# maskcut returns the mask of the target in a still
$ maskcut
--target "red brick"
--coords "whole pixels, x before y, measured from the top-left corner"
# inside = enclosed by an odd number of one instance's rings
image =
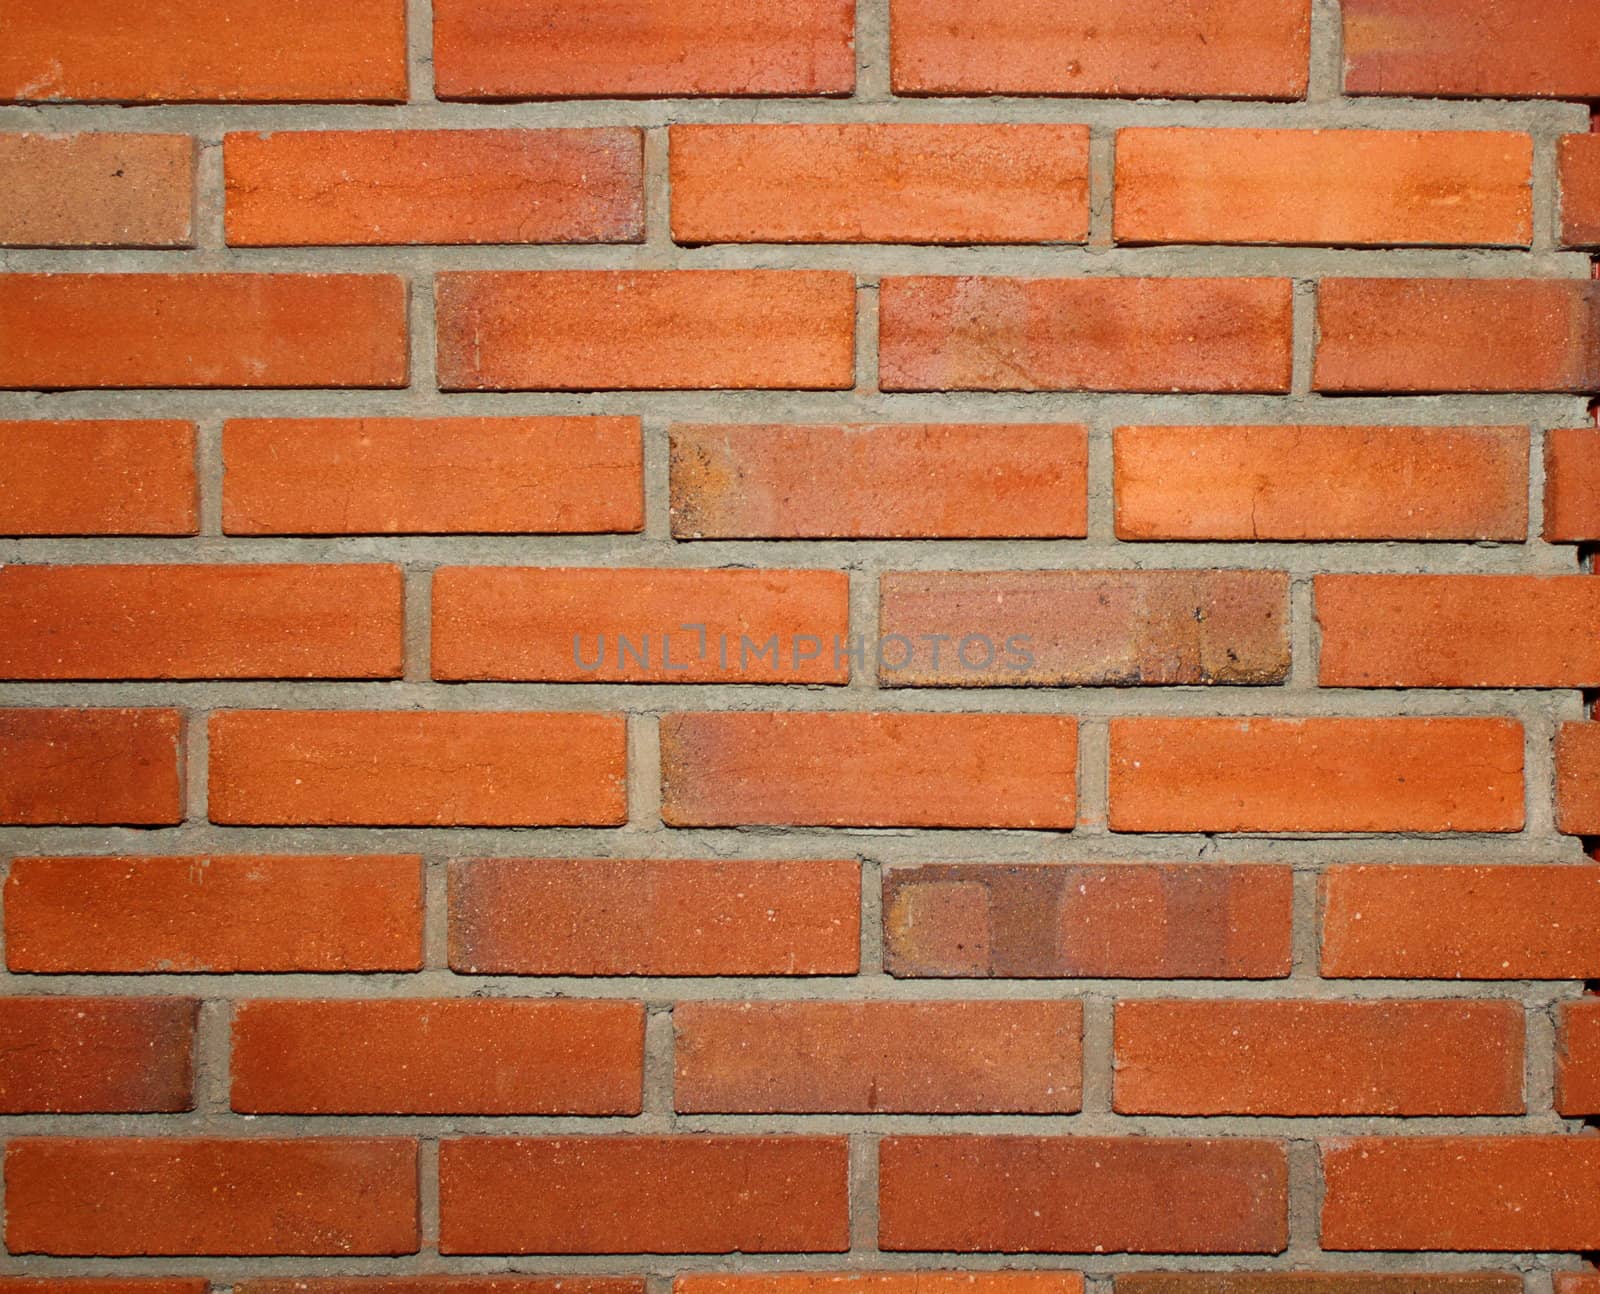
[[[603,8],[573,7],[564,0],[436,0],[434,7],[434,57],[437,92],[443,99],[501,99],[577,97],[730,96],[848,94],[855,82],[853,0],[616,0]]]
[[[1600,999],[1590,995],[1579,1002],[1564,1003],[1559,1007],[1557,1045],[1556,1110],[1567,1116],[1600,1116]]]
[[[163,0],[157,4],[130,6],[118,0],[5,0],[3,11],[10,40],[0,56],[0,102],[257,102],[404,101],[407,95],[405,0]]]
[[[887,391],[992,390],[1075,390],[1155,392],[1288,392],[1290,383],[1292,326],[1291,283],[1283,278],[1190,279],[1116,278],[1040,279],[927,276],[883,279],[881,286],[879,356],[882,388]]]
[[[120,1278],[0,1277],[0,1291],[4,1294],[207,1294],[210,1288],[205,1278]]]
[[[1126,426],[1115,429],[1116,537],[1128,540],[1524,540],[1528,530],[1528,430],[1524,427]]]
[[[417,1144],[409,1139],[311,1138],[300,1139],[28,1138],[9,1142],[4,1162],[7,1193],[6,1240],[10,1252],[73,1255],[382,1255],[415,1253],[419,1245]]]
[[[1310,0],[1194,0],[1179,7],[1152,0],[956,0],[891,0],[892,82],[897,94],[1056,94],[1167,98],[1302,98],[1307,90]]]
[[[641,1110],[644,1018],[641,1003],[620,1001],[439,999],[397,1001],[251,1001],[234,1007],[232,1043],[232,1109],[250,1113],[349,1114],[631,1115]]]
[[[1523,97],[1600,98],[1600,13],[1586,0],[1542,0],[1534,9],[1504,0],[1343,0],[1343,41],[1346,93],[1438,97]]]
[[[1087,431],[1076,424],[749,425],[676,424],[670,432],[672,532],[676,538],[841,538],[1084,537],[1087,532]]]
[[[1547,542],[1582,542],[1600,539],[1600,430],[1593,428],[1551,429],[1545,433],[1545,483],[1543,536]]]
[[[1083,1294],[1084,1280],[1080,1273],[1063,1271],[888,1271],[880,1272],[843,1272],[695,1273],[676,1276],[673,1286],[674,1294]]]
[[[224,423],[223,527],[231,534],[574,533],[637,532],[643,528],[642,426],[636,417],[517,417],[513,418],[241,419]]]
[[[1558,144],[1558,171],[1561,194],[1561,240],[1564,246],[1583,247],[1600,246],[1600,136],[1592,134],[1562,136]]]
[[[552,859],[476,859],[450,863],[450,966],[464,974],[693,976],[855,974],[859,968],[860,868],[856,861],[782,861]]]
[[[193,1045],[199,1002],[181,998],[99,998],[43,996],[0,998],[0,1109],[7,1113],[170,1112],[191,1109],[193,1082]]]
[[[1600,1189],[1600,1138],[1569,1136],[1378,1137],[1329,1140],[1322,1143],[1324,1191],[1321,1238],[1325,1250],[1555,1251],[1593,1249],[1600,1238],[1600,1214],[1592,1205]]]
[[[1279,684],[1288,676],[1288,576],[1274,571],[1131,571],[985,571],[885,572],[880,578],[880,633],[901,636],[880,653],[878,671],[880,686],[1009,686],[1232,684]]]
[[[681,1002],[673,1011],[676,1039],[675,1106],[681,1112],[1072,1114],[1082,1107],[1082,1004],[1073,1001],[813,1002]]]
[[[691,270],[623,271],[448,272],[438,277],[437,300],[440,387],[445,390],[522,390],[750,388],[846,389],[854,382],[855,283],[850,274],[831,271]]]
[[[180,857],[20,857],[12,863],[4,893],[6,959],[10,970],[41,973],[143,973],[356,972],[418,970],[422,965],[422,868],[417,856],[307,856],[215,855]]]
[[[1121,243],[1254,243],[1338,246],[1433,245],[1528,245],[1532,238],[1532,140],[1527,134],[1479,131],[1193,129],[1162,127],[1120,129],[1116,136],[1114,236]]]
[[[9,627],[0,647],[0,677],[22,679],[399,678],[404,656],[403,573],[396,565],[165,565],[11,566],[0,568],[0,617]]]
[[[840,643],[849,633],[849,576],[840,570],[443,567],[434,572],[432,600],[432,665],[434,678],[573,682],[698,683],[710,682],[843,683],[850,679],[849,659]],[[755,654],[776,639],[776,650],[764,656]]]
[[[683,1136],[575,1137],[447,1139],[440,1144],[440,1252],[445,1253],[567,1254],[612,1253],[844,1252],[849,1246],[847,1145],[844,1137]]]
[[[1286,866],[1206,864],[939,864],[887,869],[883,882],[884,968],[893,976],[1036,978],[1267,978],[1287,976],[1291,968],[1292,874]]]
[[[1076,719],[1054,715],[824,712],[804,713],[706,712],[663,715],[660,728],[664,822],[671,826],[785,825],[966,827],[1071,829],[1076,819]]]
[[[1241,1138],[1213,1140],[1073,1136],[890,1136],[879,1142],[879,1245],[886,1250],[1040,1252],[1279,1253],[1287,1244],[1287,1163],[1281,1143]]]
[[[1232,1271],[1228,1272],[1157,1272],[1118,1274],[1114,1279],[1115,1294],[1524,1294],[1521,1273],[1475,1272],[1453,1273],[1383,1272]]]
[[[490,1275],[435,1275],[331,1277],[234,1280],[234,1294],[645,1294],[645,1277],[539,1276],[499,1273]],[[1516,1294],[1492,1289],[1481,1294]],[[1466,1291],[1462,1294],[1480,1294],[1476,1291]],[[1440,1294],[1456,1294],[1452,1290]]]
[[[1581,1272],[1553,1272],[1553,1288],[1557,1294],[1600,1294],[1600,1274],[1586,1270]]]
[[[407,286],[392,275],[195,274],[0,274],[0,389],[213,387],[278,388],[328,387],[404,387],[408,379]]]
[[[1081,242],[1088,238],[1088,128],[1079,124],[847,124],[675,125],[670,130],[672,233],[678,243],[926,243],[967,244]]]
[[[192,422],[153,421],[0,421],[0,533],[23,536],[120,534],[191,535],[198,531],[198,496],[195,465],[196,428]]]
[[[184,716],[173,709],[0,709],[0,823],[32,825],[85,824],[153,826],[177,824],[184,819]]]
[[[210,723],[210,820],[224,824],[385,825],[449,826],[618,825],[626,820],[626,721],[623,715],[590,713],[310,711],[235,711],[213,714]]]
[[[193,246],[195,139],[184,135],[95,133],[67,134],[0,134],[0,180],[9,195],[6,207],[0,210],[0,245],[34,247],[137,247],[172,248]]]
[[[227,242],[235,246],[580,243],[638,243],[644,236],[642,131],[631,128],[531,130],[293,131],[227,134],[224,144]]]
[[[1391,279],[1328,279],[1320,283],[1314,389],[1326,392],[1600,392],[1600,282],[1553,279]]]
[[[1593,728],[1587,723],[1562,723],[1557,730],[1555,745],[1557,822],[1559,831],[1569,834],[1600,835],[1600,727]]]
[[[1524,824],[1523,731],[1519,722],[1484,718],[1218,718],[1186,719],[1137,718],[1111,720],[1110,825],[1114,832],[1487,832],[1520,830]]]
[[[1122,1114],[1335,1116],[1342,1115],[1510,1115],[1523,1113],[1524,1011],[1520,1004],[1503,1001],[1255,1001],[1146,1000],[1117,1002],[1115,1013],[1115,1110]]]

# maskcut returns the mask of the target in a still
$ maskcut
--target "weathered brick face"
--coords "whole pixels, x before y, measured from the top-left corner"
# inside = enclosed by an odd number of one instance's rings
[[[1600,2],[1547,0],[0,0],[0,1294],[1600,1294],[1600,415]]]

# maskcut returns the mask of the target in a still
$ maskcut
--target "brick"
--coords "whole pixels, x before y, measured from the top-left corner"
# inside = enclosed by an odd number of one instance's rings
[[[1087,430],[1079,424],[745,425],[675,424],[670,433],[672,530],[675,538],[1081,538],[1087,534]]]
[[[164,565],[8,566],[0,569],[0,617],[9,627],[0,649],[0,677],[20,679],[399,678],[404,660],[403,572],[397,565]]]
[[[198,494],[195,465],[196,427],[185,421],[84,421],[0,421],[0,533],[23,536],[148,534],[153,535],[192,535],[198,532]]]
[[[694,270],[623,271],[446,272],[438,276],[437,296],[439,381],[442,390],[737,389],[757,388],[846,389],[854,382],[855,281],[850,274],[832,271]]]
[[[386,1277],[365,1276],[234,1280],[233,1288],[236,1294],[646,1294],[644,1277],[528,1276],[512,1273],[488,1275],[417,1275]],[[1483,1294],[1506,1294],[1494,1289]]]
[[[634,417],[515,417],[479,418],[236,419],[223,424],[223,528],[229,534],[578,533],[637,532],[643,528],[643,470],[641,421]]]
[[[1073,1113],[1082,1107],[1082,1004],[1070,1001],[812,1002],[680,1002],[672,1012],[676,1035],[675,1108],[681,1112],[787,1113]]]
[[[419,970],[422,966],[422,867],[418,856],[308,856],[214,855],[179,857],[29,857],[14,859],[4,890],[6,960],[10,970],[39,973],[144,973],[359,972]]]
[[[1560,203],[1561,216],[1560,237],[1563,245],[1573,247],[1600,247],[1600,135],[1563,135],[1558,142],[1558,174],[1561,194]]]
[[[1287,1245],[1287,1164],[1282,1143],[1241,1138],[1215,1140],[1073,1136],[889,1136],[879,1142],[879,1245],[886,1250],[1042,1252],[1279,1253]]]
[[[1073,390],[1155,392],[1288,392],[1291,372],[1292,311],[1290,281],[1264,278],[1198,279],[1112,278],[1044,279],[922,276],[884,278],[880,288],[880,381],[885,391],[997,390]]]
[[[1127,540],[1525,540],[1528,529],[1528,430],[1524,427],[1318,426],[1123,426],[1114,432],[1115,527],[1118,538]]]
[[[173,1112],[191,1109],[193,1084],[193,1044],[199,1003],[183,998],[95,998],[89,997],[0,997],[0,1110],[9,1113]]]
[[[7,1294],[208,1294],[210,1287],[205,1278],[118,1278],[0,1277],[0,1290]]]
[[[603,98],[849,94],[855,83],[853,0],[620,0],[600,10],[573,7],[562,0],[436,0],[434,11],[434,57],[437,92],[443,99]]]
[[[195,139],[187,135],[78,133],[74,134],[0,134],[0,180],[8,193],[8,204],[0,213],[0,245],[30,247],[131,247],[176,248],[193,246]]]
[[[879,653],[880,686],[1014,686],[1228,684],[1271,684],[1285,681],[1290,664],[1287,575],[1270,571],[985,571],[885,572],[880,578],[880,634],[901,636]]]
[[[1315,390],[1336,393],[1389,392],[1588,392],[1600,390],[1600,285],[1579,279],[1323,279],[1319,289],[1317,349],[1313,381]]]
[[[1496,865],[1338,865],[1323,870],[1321,881],[1322,940],[1321,975],[1334,978],[1535,979],[1585,979],[1600,976],[1600,867],[1585,865]]]
[[[1543,0],[1535,11],[1500,0],[1344,0],[1343,13],[1344,86],[1347,93],[1433,97],[1519,97],[1592,98],[1600,96],[1600,14],[1585,0]]]
[[[936,864],[886,869],[883,881],[884,968],[893,976],[1033,978],[1073,977],[1162,979],[1283,977],[1290,973],[1293,891],[1291,870],[1275,865],[1203,864]]]
[[[674,1294],[1083,1294],[1084,1282],[1081,1273],[1062,1271],[888,1271],[880,1272],[843,1272],[695,1273],[676,1276],[673,1286]]]
[[[28,825],[83,824],[152,826],[177,824],[184,819],[184,716],[174,709],[135,709],[33,708],[0,710],[0,823]]]
[[[1162,127],[1120,129],[1116,135],[1114,238],[1122,243],[1189,243],[1298,244],[1328,246],[1451,245],[1528,245],[1532,238],[1532,137],[1522,133],[1470,131],[1195,129]]]
[[[1484,718],[1328,718],[1288,719],[1238,717],[1182,719],[1112,719],[1109,824],[1114,832],[1495,832],[1520,830],[1524,824],[1523,731],[1519,722]]]
[[[1600,999],[1591,995],[1578,1002],[1563,1003],[1559,1008],[1557,1043],[1556,1110],[1567,1116],[1600,1116]]]
[[[158,4],[131,7],[116,0],[5,0],[0,9],[10,40],[0,59],[0,102],[269,102],[404,101],[407,96],[405,0],[163,0]]]
[[[436,999],[397,1001],[250,1001],[233,1008],[231,1108],[246,1113],[351,1114],[632,1115],[641,1112],[645,1011],[640,1003],[621,1001]]]
[[[1142,1000],[1115,1004],[1115,1110],[1121,1114],[1338,1116],[1349,1115],[1511,1115],[1523,1113],[1524,1011],[1520,1004],[1503,1001],[1254,1001]]]
[[[440,1145],[440,1252],[445,1253],[565,1254],[612,1253],[844,1252],[849,1246],[847,1142],[843,1137],[680,1136],[639,1136],[446,1139]]]
[[[1553,1272],[1553,1288],[1557,1294],[1600,1294],[1600,1274],[1587,1271],[1580,1272]]]
[[[1321,1245],[1330,1250],[1556,1251],[1592,1249],[1600,1235],[1600,1216],[1592,1206],[1600,1185],[1600,1138],[1569,1136],[1413,1137],[1341,1138],[1322,1142],[1323,1194]]]
[[[910,243],[989,244],[1085,241],[1088,235],[1088,128],[1079,124],[847,124],[675,125],[670,130],[671,226],[678,243]]]
[[[1557,826],[1564,834],[1600,835],[1600,730],[1592,729],[1585,723],[1563,723],[1557,729],[1555,745]]]
[[[224,140],[227,242],[234,246],[583,243],[635,243],[643,241],[643,135],[637,128],[591,129],[234,132]]]
[[[0,389],[404,387],[408,381],[407,284],[395,275],[196,274],[0,274]]]
[[[1156,0],[1128,0],[1112,5],[1096,0],[891,0],[891,78],[896,94],[1043,94],[1170,98],[1302,98],[1307,90],[1310,10],[1309,0],[1204,0],[1175,7]]]
[[[432,676],[446,680],[488,679],[560,682],[708,683],[846,683],[850,678],[849,657],[837,645],[849,632],[849,576],[843,571],[481,567],[441,567],[432,577]],[[768,655],[757,654],[775,640],[778,646]]]
[[[4,1155],[7,1192],[6,1241],[10,1252],[70,1255],[391,1255],[415,1253],[419,1245],[417,1143],[400,1138],[207,1138],[14,1138]]]
[[[860,868],[856,861],[778,861],[553,859],[475,859],[450,862],[449,963],[464,974],[697,976],[702,975],[853,975],[859,970]]]
[[[362,711],[231,711],[214,714],[210,722],[210,818],[223,824],[386,825],[449,826],[618,825],[626,820],[626,720],[621,714]]]
[[[1600,431],[1593,428],[1551,429],[1545,433],[1545,483],[1543,535],[1546,541],[1554,543],[1583,542],[1600,538]]]
[[[1157,1272],[1118,1274],[1114,1279],[1115,1294],[1522,1294],[1523,1282],[1520,1273],[1474,1272],[1343,1272],[1263,1271],[1255,1272]]]
[[[660,728],[664,822],[671,826],[783,825],[968,827],[1070,829],[1076,819],[1076,719],[1054,715],[821,712],[805,713],[707,712],[662,715]]]

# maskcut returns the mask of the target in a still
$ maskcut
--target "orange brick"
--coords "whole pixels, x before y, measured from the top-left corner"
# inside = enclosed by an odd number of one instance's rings
[[[1562,136],[1558,145],[1558,171],[1561,194],[1561,242],[1567,247],[1600,247],[1600,136],[1592,134]]]
[[[878,674],[880,686],[1060,686],[1067,685],[1266,684],[1283,682],[1289,667],[1287,575],[1268,571],[1011,571],[885,572],[880,578],[880,633],[899,637],[880,652]]]
[[[1087,432],[1074,424],[752,425],[677,424],[671,430],[672,529],[676,538],[848,538],[1083,537],[1087,532]]]
[[[478,567],[442,567],[433,575],[432,666],[436,680],[496,679],[573,682],[697,683],[710,682],[845,683],[851,675],[844,640],[848,633],[849,577],[841,571]],[[771,654],[757,654],[775,641]]]
[[[210,723],[210,820],[225,824],[392,825],[441,826],[618,825],[626,820],[626,720],[618,714],[563,713],[311,711],[230,711],[213,714]]]
[[[660,727],[664,821],[670,826],[789,825],[967,827],[1071,829],[1076,818],[1076,720],[1055,715],[822,712],[805,713],[707,712],[663,715]]]
[[[177,857],[32,857],[13,860],[4,891],[6,961],[10,970],[37,973],[143,973],[356,972],[418,970],[422,965],[422,867],[417,856],[304,856],[216,855]]]
[[[157,826],[177,824],[184,819],[184,716],[173,709],[0,709],[0,823],[32,825],[81,824]]]
[[[1528,245],[1532,238],[1532,137],[1522,133],[1437,131],[1202,129],[1122,128],[1116,135],[1114,237],[1124,243],[1254,243],[1338,246],[1431,245]]]
[[[570,533],[637,532],[643,527],[643,468],[641,422],[635,417],[529,417],[523,418],[237,419],[224,424],[223,527],[228,534]]]
[[[1591,995],[1578,1002],[1563,1003],[1559,1008],[1557,1046],[1556,1109],[1566,1116],[1600,1116],[1600,998]]]
[[[225,139],[227,242],[235,246],[529,243],[637,243],[644,235],[642,131],[617,127],[600,129],[351,131],[294,131],[228,134]]]
[[[399,678],[403,660],[403,572],[395,565],[165,565],[11,566],[0,568],[0,618],[9,628],[0,646],[0,677],[27,679],[163,678]]]
[[[1600,726],[1594,727],[1584,722],[1562,723],[1557,731],[1555,746],[1557,824],[1561,832],[1576,835],[1600,835]]]
[[[1319,287],[1318,342],[1313,378],[1315,390],[1336,393],[1387,392],[1600,392],[1600,282],[1552,279],[1390,279],[1325,279]]]
[[[1248,1272],[1157,1272],[1118,1274],[1114,1279],[1115,1294],[1523,1294],[1523,1280],[1520,1273],[1473,1272],[1464,1273],[1378,1272],[1316,1272],[1279,1270]]]
[[[853,0],[616,0],[602,8],[574,8],[563,0],[434,0],[434,58],[437,92],[443,99],[783,95],[849,94],[855,84]]]
[[[891,75],[895,92],[913,94],[1057,94],[1168,98],[1302,98],[1307,90],[1309,55],[1310,0],[1194,0],[1179,6],[1148,0],[891,0]]]
[[[182,998],[99,998],[43,996],[0,998],[0,1110],[9,1113],[170,1112],[189,1110],[192,1104],[193,1046],[199,1002]]]
[[[1115,1110],[1122,1114],[1339,1116],[1350,1115],[1509,1115],[1523,1113],[1524,1010],[1516,1002],[1409,1001],[1238,1001],[1150,1000],[1117,1002],[1115,1013]]]
[[[673,1286],[674,1294],[1083,1294],[1084,1282],[1081,1273],[1061,1271],[897,1271],[889,1272],[784,1272],[728,1274],[718,1273],[695,1273],[676,1276]]]
[[[672,233],[678,243],[939,243],[962,244],[1083,242],[1088,236],[1088,128],[1077,124],[842,124],[695,125],[670,128]]]
[[[1509,720],[1468,718],[1241,718],[1113,719],[1110,724],[1110,827],[1117,832],[1385,832],[1516,831],[1524,824],[1522,725]]]
[[[404,101],[407,95],[406,0],[162,0],[157,4],[130,6],[118,0],[4,0],[8,45],[0,54],[0,102],[261,102]]]
[[[198,496],[195,466],[196,429],[194,423],[181,421],[0,421],[0,533],[24,536],[114,534],[192,535],[198,530]]]
[[[205,1278],[118,1278],[0,1277],[0,1290],[5,1294],[208,1294],[210,1287]]]
[[[789,1113],[1073,1113],[1081,1107],[1082,1005],[1064,1001],[868,1002],[684,1002],[673,1010],[676,1039],[675,1106],[680,1112]]]
[[[851,975],[859,969],[860,867],[856,861],[776,861],[553,859],[475,859],[450,863],[450,966],[459,973],[539,975]]]
[[[831,271],[689,270],[631,271],[550,271],[526,272],[452,272],[439,275],[437,293],[440,387],[445,390],[521,390],[749,388],[845,389],[854,382],[855,283],[849,274]]]
[[[1129,540],[1524,540],[1528,529],[1528,430],[1518,427],[1126,426],[1115,429],[1116,536]]]
[[[1291,283],[1284,279],[1179,279],[1119,278],[1039,279],[927,276],[884,279],[880,287],[880,383],[885,391],[994,390],[1075,390],[1157,392],[1288,392],[1290,379],[1292,322]]]
[[[619,1001],[426,999],[367,1001],[252,1001],[234,1007],[232,1041],[232,1109],[247,1113],[632,1115],[641,1112],[645,1012],[640,1003]]]
[[[407,289],[403,279],[387,275],[195,274],[0,274],[0,389],[209,387],[405,387],[408,378]]]
[[[421,1275],[386,1277],[374,1276],[259,1279],[234,1280],[234,1294],[645,1294],[645,1277],[529,1276],[512,1273],[496,1273],[489,1275]],[[1516,1294],[1512,1291],[1492,1290],[1482,1294]],[[1476,1291],[1464,1291],[1460,1294],[1480,1294]],[[1453,1290],[1440,1294],[1457,1294]]]
[[[0,134],[0,179],[9,197],[0,214],[0,245],[46,247],[193,247],[195,139],[187,135],[96,133],[64,135]]]
[[[1593,428],[1552,429],[1545,433],[1545,485],[1543,534],[1547,542],[1582,542],[1600,539],[1600,430]]]

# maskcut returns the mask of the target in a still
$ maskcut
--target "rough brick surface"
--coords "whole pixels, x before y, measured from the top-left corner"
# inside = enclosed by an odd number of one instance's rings
[[[1567,1116],[1592,1116],[1600,1114],[1600,999],[1590,996],[1579,1002],[1564,1004],[1559,1015],[1557,1046],[1556,1109]]]
[[[0,533],[21,536],[118,534],[191,535],[198,529],[198,496],[195,464],[196,428],[187,421],[0,422]]]
[[[1591,729],[1587,724],[1563,723],[1557,730],[1554,750],[1556,779],[1555,795],[1558,827],[1563,832],[1578,835],[1600,835],[1600,729]]]
[[[153,826],[182,822],[184,815],[183,781],[185,721],[182,712],[169,709],[26,708],[0,711],[0,823],[33,824],[118,824]]]
[[[194,1032],[199,1003],[179,998],[8,997],[0,1000],[0,1108],[9,1113],[173,1112],[189,1109],[192,1103]]]
[[[1575,247],[1600,247],[1600,138],[1590,134],[1565,136],[1559,141],[1558,162],[1561,196],[1561,238],[1564,245]]]
[[[0,134],[0,178],[9,193],[6,209],[0,213],[0,245],[27,247],[133,247],[176,248],[193,246],[195,140],[186,135],[82,133],[74,135]]]
[[[1600,428],[1564,428],[1549,430],[1545,436],[1544,538],[1550,542],[1583,542],[1600,538]]]

